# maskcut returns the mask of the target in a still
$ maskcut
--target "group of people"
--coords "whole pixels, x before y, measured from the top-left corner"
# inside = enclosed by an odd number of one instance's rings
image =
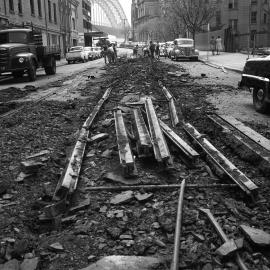
[[[117,58],[117,45],[116,43],[112,43],[108,45],[107,44],[103,46],[102,52],[102,56],[104,57],[105,64],[110,63],[115,63]]]
[[[212,55],[215,55],[215,51],[217,56],[218,55],[219,55],[222,50],[222,40],[220,36],[219,36],[215,39],[214,35],[213,37],[212,35],[210,42],[210,50],[212,51]]]
[[[156,57],[158,60],[160,57],[160,46],[158,41],[156,44],[151,41],[150,40],[149,46],[145,46],[143,49],[143,54],[144,56],[148,56],[152,58],[153,60]],[[139,47],[137,44],[133,49],[133,55],[137,57],[138,53]]]

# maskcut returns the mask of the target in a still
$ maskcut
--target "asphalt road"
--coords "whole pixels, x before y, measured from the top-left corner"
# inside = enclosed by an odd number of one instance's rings
[[[96,68],[102,68],[104,65],[104,59],[102,58],[97,60],[91,61],[84,63],[77,63],[68,65],[67,63],[64,65],[57,67],[57,71],[56,75],[46,75],[44,69],[39,69],[37,72],[37,80],[34,82],[29,82],[26,74],[23,78],[15,79],[11,76],[5,76],[7,75],[0,76],[0,91],[9,87],[23,88],[27,85],[31,85],[37,87],[41,87],[58,80],[72,75],[78,73],[87,69]],[[118,54],[120,55],[127,54],[131,54],[132,51],[128,49],[118,48]]]

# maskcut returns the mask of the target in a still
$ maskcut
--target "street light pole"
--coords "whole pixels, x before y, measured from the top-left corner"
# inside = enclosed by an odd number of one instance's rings
[[[251,58],[250,57],[250,40],[251,24],[251,0],[249,0],[249,6],[248,11],[249,9],[248,24],[248,57],[247,59]]]

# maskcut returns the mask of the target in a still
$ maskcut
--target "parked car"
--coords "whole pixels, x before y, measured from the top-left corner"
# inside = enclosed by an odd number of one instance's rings
[[[198,61],[198,58],[199,54],[198,50],[195,50],[194,45],[194,39],[180,38],[174,40],[174,47],[170,54],[172,60],[178,60],[180,59],[185,60],[189,59],[188,60]]]
[[[87,54],[87,60],[90,61],[88,60],[93,60],[92,47],[84,47],[84,50]]]
[[[255,49],[255,53],[259,55],[270,55],[270,47],[261,47],[263,48],[259,48]]]
[[[247,61],[244,67],[243,73],[242,74],[242,78],[239,84],[241,88],[247,87],[252,93],[253,97],[253,104],[256,111],[263,113],[267,112],[270,108],[270,87],[269,89],[270,75],[269,71],[270,69],[270,56],[263,58],[256,58],[248,60]]]
[[[66,55],[66,59],[68,63],[69,64],[73,62],[73,63],[77,61],[86,62],[88,59],[88,51],[82,46],[74,46],[76,47],[71,47],[69,51]]]
[[[93,47],[96,53],[96,57],[99,58],[101,58],[101,51],[102,51],[101,47]]]

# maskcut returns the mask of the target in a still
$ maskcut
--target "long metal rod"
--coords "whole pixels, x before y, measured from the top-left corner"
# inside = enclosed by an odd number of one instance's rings
[[[183,208],[184,197],[185,183],[186,180],[183,180],[181,184],[180,192],[179,197],[177,214],[177,218],[175,231],[174,250],[173,258],[171,266],[171,270],[178,270],[179,268],[179,260],[180,244],[181,232],[182,226]]]
[[[128,186],[130,185],[122,186],[108,186],[90,187],[86,187],[85,190],[89,192],[104,191],[111,191],[109,192],[116,191],[137,190],[143,189],[144,190],[150,190],[171,189],[177,189],[181,187],[181,185],[176,184],[172,184],[170,185],[134,185]],[[219,188],[217,189],[234,188],[239,187],[235,184],[215,184],[203,185],[189,184],[185,186],[188,189],[212,189]]]

